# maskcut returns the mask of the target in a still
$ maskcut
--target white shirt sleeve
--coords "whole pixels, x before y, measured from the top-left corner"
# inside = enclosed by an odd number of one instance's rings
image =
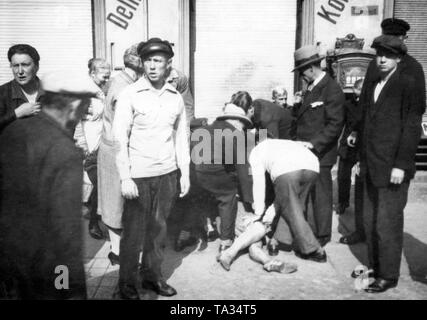
[[[133,109],[130,97],[130,93],[125,88],[118,97],[116,105],[116,110],[113,122],[113,129],[114,142],[118,145],[119,149],[116,156],[116,162],[121,180],[130,179],[131,177],[131,168],[128,149],[130,132],[131,130],[133,118]]]
[[[187,124],[185,107],[182,98],[180,98],[180,109],[182,110],[175,124],[175,128],[176,132],[175,137],[175,148],[177,165],[181,172],[182,176],[189,176],[190,153],[189,146],[189,141],[187,131]]]
[[[266,186],[265,175],[265,168],[259,156],[258,151],[259,149],[254,148],[250,155],[249,161],[251,166],[252,175],[253,181],[253,194],[254,202],[253,207],[255,215],[260,216],[263,214],[265,206],[265,190]]]

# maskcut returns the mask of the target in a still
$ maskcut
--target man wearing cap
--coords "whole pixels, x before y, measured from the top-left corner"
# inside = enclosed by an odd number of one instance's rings
[[[371,46],[377,50],[376,59],[377,71],[379,75],[379,79],[365,79],[364,90],[360,98],[360,102],[364,109],[362,125],[359,132],[360,140],[360,173],[364,186],[363,204],[364,224],[368,248],[369,266],[374,272],[375,281],[365,291],[373,293],[382,292],[397,285],[399,274],[403,241],[403,211],[406,204],[409,184],[415,173],[415,155],[421,135],[421,119],[425,108],[419,102],[416,79],[408,74],[400,64],[407,50],[402,40],[397,37],[389,35],[383,35],[376,38]]]
[[[426,109],[426,88],[424,71],[422,65],[413,57],[406,52],[401,58],[399,65],[403,73],[404,73],[415,78],[417,90],[417,95],[420,104],[422,104]],[[394,18],[388,18],[382,21],[381,26],[383,35],[389,35],[401,39],[405,44],[408,38],[407,33],[410,29],[410,26],[405,20]],[[373,80],[379,77],[378,71],[375,59],[373,59],[369,65],[365,77],[365,84],[369,83]],[[366,88],[367,87],[363,87],[362,94]]]
[[[0,132],[10,123],[17,119],[35,115],[40,112],[40,105],[39,100],[42,93],[40,87],[39,78],[36,76],[39,68],[39,64],[40,56],[35,48],[26,44],[18,44],[9,48],[7,56],[15,79],[0,86]]]
[[[41,87],[45,92],[40,101],[42,109],[39,115],[14,122],[7,127],[0,138],[0,173],[2,177],[1,190],[2,203],[0,219],[0,273],[6,284],[8,298],[25,299],[86,299],[85,278],[82,253],[83,249],[81,229],[81,207],[83,175],[82,154],[73,142],[73,132],[76,125],[89,106],[90,98],[96,95],[99,89],[88,76],[70,75],[65,78],[61,72],[45,75],[41,82]]]
[[[118,97],[113,124],[113,135],[118,144],[118,151],[116,161],[121,181],[121,191],[126,200],[122,219],[123,231],[120,247],[120,271],[119,286],[121,297],[127,299],[139,299],[136,284],[140,251],[143,251],[141,276],[143,288],[153,290],[160,295],[171,296],[176,294],[176,290],[166,283],[161,272],[161,267],[166,236],[166,221],[177,195],[178,168],[180,172],[181,198],[187,193],[190,187],[189,172],[190,160],[185,109],[183,99],[177,90],[166,81],[167,70],[171,65],[174,54],[170,43],[155,37],[138,46],[138,53],[143,63],[144,76],[123,90]]]
[[[320,162],[319,176],[311,194],[313,205],[313,219],[309,219],[314,232],[320,243],[323,246],[330,241],[332,228],[332,183],[331,170],[337,159],[337,143],[344,124],[344,104],[345,100],[343,92],[337,83],[321,69],[321,61],[324,57],[319,55],[316,46],[305,46],[295,51],[295,69],[308,85],[301,102],[294,104],[294,111],[296,126],[296,139],[300,141],[318,157]]]
[[[133,83],[141,77],[143,73],[143,68],[141,60],[137,52],[138,44],[135,44],[124,51],[123,60],[125,68],[112,78],[109,85],[103,117],[103,125],[98,154],[98,210],[102,217],[103,223],[107,226],[110,240],[111,250],[108,257],[113,265],[119,264],[120,241],[122,222],[123,204],[124,200],[121,193],[121,189],[120,178],[116,164],[117,145],[114,141],[112,128],[118,96],[127,86]]]

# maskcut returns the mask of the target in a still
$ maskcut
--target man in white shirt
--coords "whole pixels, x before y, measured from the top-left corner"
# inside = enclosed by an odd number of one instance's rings
[[[288,271],[293,270],[282,263],[270,264],[275,260],[267,259],[265,254],[260,253],[259,245],[254,245],[265,236],[272,221],[270,203],[266,203],[266,174],[268,174],[273,182],[275,195],[274,204],[276,214],[280,214],[286,221],[294,237],[294,243],[296,250],[296,255],[303,259],[311,260],[317,262],[326,262],[327,258],[325,252],[317,240],[304,215],[307,197],[318,176],[319,170],[319,162],[316,156],[300,142],[280,139],[268,139],[259,143],[252,151],[249,158],[252,171],[255,221],[256,225],[250,226],[230,248],[222,252],[219,261],[225,269],[229,270],[230,264],[240,250],[251,245],[250,254],[257,260],[264,264],[264,268],[269,271],[280,271],[284,269]],[[260,226],[260,222],[265,223],[264,227]]]
[[[166,221],[177,195],[178,168],[180,172],[181,198],[189,191],[189,165],[190,161],[185,108],[183,100],[178,91],[166,81],[167,69],[172,64],[173,51],[169,43],[153,37],[138,48],[138,53],[142,60],[144,69],[144,76],[124,89],[118,97],[113,125],[113,133],[119,147],[116,160],[121,182],[122,194],[126,200],[123,215],[123,235],[120,246],[120,273],[119,286],[121,297],[125,299],[139,299],[136,284],[138,269],[139,254],[142,248],[143,254],[141,275],[143,279],[142,286],[164,296],[176,295],[176,290],[167,284],[162,275],[161,270],[166,232]]]

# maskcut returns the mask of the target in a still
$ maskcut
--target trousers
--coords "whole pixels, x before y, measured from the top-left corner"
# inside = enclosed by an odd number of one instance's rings
[[[135,178],[133,179],[138,189],[139,194],[138,198],[125,201],[123,216],[123,229],[122,238],[120,244],[120,269],[119,282],[134,285],[137,278],[139,257],[141,249],[143,253],[142,258],[142,276],[149,281],[156,281],[162,279],[161,265],[163,260],[165,243],[167,232],[167,226],[166,222],[177,196],[177,170],[164,175],[146,178]]]

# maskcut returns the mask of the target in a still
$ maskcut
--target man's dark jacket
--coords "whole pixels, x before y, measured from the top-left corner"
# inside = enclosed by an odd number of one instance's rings
[[[321,166],[333,166],[336,162],[338,140],[344,124],[344,104],[345,100],[343,92],[335,80],[326,74],[323,78],[311,91],[307,91],[304,95],[302,104],[295,106],[296,136],[296,140],[312,142],[314,149],[314,153],[318,156]]]
[[[293,124],[293,117],[291,109],[285,109],[269,101],[262,99],[257,99],[253,101],[254,111],[254,124],[256,128],[262,129],[266,129],[272,138],[287,139],[291,139],[291,131]]]
[[[426,91],[425,74],[423,70],[422,66],[415,58],[408,54],[405,54],[399,64],[400,70],[401,68],[401,73],[414,78],[415,84],[415,89],[417,93],[417,101],[421,104],[420,108],[426,108]],[[364,90],[366,90],[366,86],[367,84],[377,80],[379,76],[375,58],[369,63],[365,78],[364,85],[362,89],[362,94],[364,94]]]
[[[16,118],[15,109],[24,103],[28,103],[28,100],[22,91],[18,83],[14,80],[13,80],[0,86],[0,132],[10,123],[17,119]],[[35,101],[38,101],[43,92],[40,90],[38,95]]]
[[[235,127],[225,120],[216,120],[210,125],[200,128],[209,132],[211,151],[208,161],[195,165],[195,170],[205,174],[224,174],[226,173],[236,175],[238,183],[239,193],[243,202],[253,203],[252,186],[252,179],[249,170],[249,165],[247,159],[247,140],[245,131],[238,131]],[[232,136],[239,136],[243,144],[239,145],[238,140]],[[203,144],[193,142],[196,146],[192,148],[194,150]],[[192,137],[199,136],[196,130]],[[198,150],[195,154],[199,156]],[[206,142],[203,143],[206,147]],[[195,160],[193,155],[193,161]]]
[[[361,96],[360,101],[363,110],[362,135],[360,143],[361,157],[361,171],[363,175],[368,172],[375,187],[385,187],[389,186],[392,167],[405,170],[405,180],[412,179],[415,173],[415,155],[421,135],[421,120],[425,109],[424,105],[419,103],[419,90],[415,79],[406,74],[406,71],[399,66],[383,88],[375,104],[374,99],[374,90],[380,79],[378,77],[363,84],[365,89]]]
[[[349,136],[355,129],[359,122],[361,121],[363,112],[361,106],[359,106],[359,102],[354,95],[350,99],[345,102],[345,126],[339,144],[338,153],[342,160],[343,159],[356,160],[357,156],[357,147],[349,147],[347,143],[347,139]]]
[[[40,299],[85,298],[85,277],[82,256],[81,212],[82,190],[82,155],[75,145],[71,134],[64,130],[51,118],[42,112],[39,116],[15,121],[4,130],[0,137],[1,210],[0,215],[0,277],[7,283],[14,283],[18,288],[18,298],[29,299]],[[55,280],[62,272],[55,273],[56,266],[67,266],[69,274],[69,290],[56,290]]]

